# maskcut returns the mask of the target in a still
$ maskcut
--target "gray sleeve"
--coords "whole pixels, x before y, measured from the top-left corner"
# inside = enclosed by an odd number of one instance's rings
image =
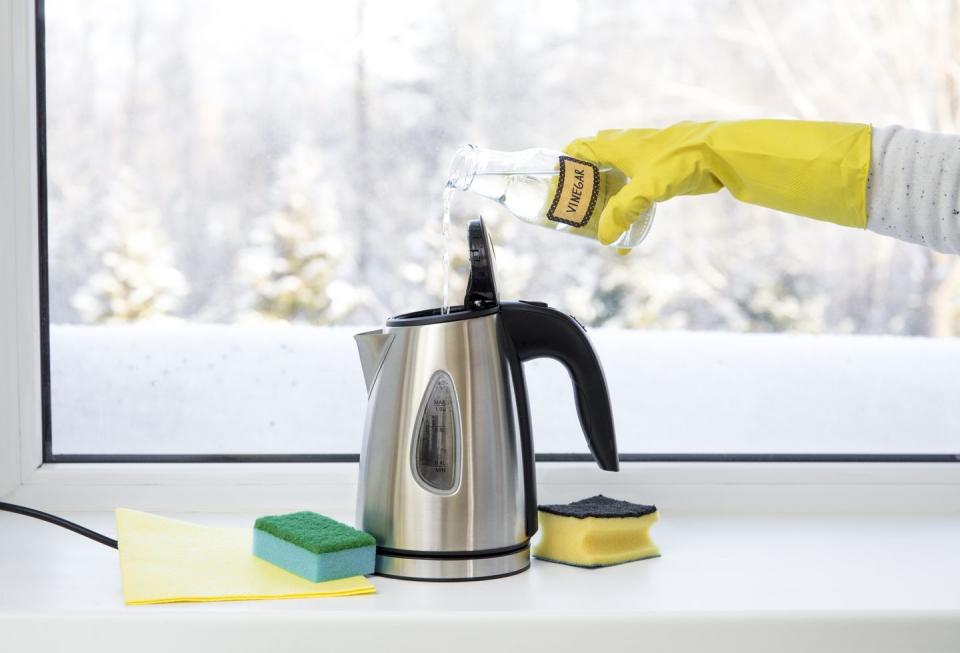
[[[867,230],[948,253],[960,253],[960,136],[922,132],[897,126],[872,129],[872,148],[870,170],[867,186]]]

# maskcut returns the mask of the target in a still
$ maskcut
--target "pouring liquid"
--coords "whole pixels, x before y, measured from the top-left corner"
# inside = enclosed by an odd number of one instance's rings
[[[441,237],[442,257],[441,261],[442,273],[442,295],[441,314],[444,315],[448,314],[450,309],[449,296],[450,274],[449,235],[451,223],[451,216],[450,216],[453,197],[457,189],[448,183],[444,189],[442,194]]]

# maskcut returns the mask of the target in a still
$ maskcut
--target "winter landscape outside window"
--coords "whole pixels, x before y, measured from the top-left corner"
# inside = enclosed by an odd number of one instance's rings
[[[110,0],[46,0],[44,9],[52,454],[357,454],[365,395],[350,335],[400,312],[438,305],[440,294],[440,193],[450,155],[464,141],[506,150],[535,146],[559,148],[569,139],[609,127],[662,126],[678,120],[767,116],[858,121],[946,131],[960,129],[960,56],[953,45],[960,26],[960,2],[759,2],[641,3],[472,1],[395,3],[367,0],[339,3]],[[711,358],[711,343],[735,352],[742,333],[763,333],[773,352],[784,342],[814,342],[801,334],[857,335],[851,357],[874,355],[888,346],[953,352],[960,325],[960,260],[896,241],[745,206],[721,196],[677,200],[660,207],[651,235],[630,257],[518,223],[487,201],[458,196],[454,205],[452,297],[462,296],[464,280],[463,226],[480,212],[493,231],[502,297],[537,299],[564,308],[592,328],[616,397],[638,394],[629,384],[697,351],[719,375],[736,359]],[[621,450],[664,452],[875,452],[867,441],[731,442],[646,432],[634,442],[629,434],[643,426],[644,403],[665,399],[641,394],[621,425]],[[584,451],[576,426],[551,428],[575,419],[572,406],[538,435],[538,451]],[[566,392],[566,377],[552,362],[531,369],[532,401]],[[938,436],[916,450],[937,452],[960,448]],[[892,434],[879,450],[903,451],[911,443]],[[940,405],[946,429],[960,420],[957,407]],[[759,363],[745,363],[746,373],[774,373]],[[652,349],[651,361],[629,361]],[[746,404],[734,416],[750,419]]]

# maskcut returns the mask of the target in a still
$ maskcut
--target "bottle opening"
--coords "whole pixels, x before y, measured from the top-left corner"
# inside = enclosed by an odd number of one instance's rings
[[[458,149],[451,162],[449,176],[447,182],[447,186],[463,191],[468,189],[472,183],[477,172],[477,146],[470,144],[465,144]]]
[[[463,306],[452,306],[446,311],[439,307],[401,314],[388,318],[385,325],[392,327],[418,326],[472,319],[494,314],[499,311],[499,305],[494,305],[481,309]]]

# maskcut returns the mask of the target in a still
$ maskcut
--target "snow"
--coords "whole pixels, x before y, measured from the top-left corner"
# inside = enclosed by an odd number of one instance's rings
[[[960,343],[953,339],[650,332],[592,329],[589,333],[605,369],[617,425],[620,453],[955,453],[960,450],[960,405],[955,400],[956,370],[960,368]],[[54,326],[51,332],[54,452],[61,453],[358,453],[367,396],[352,335],[362,329],[338,327],[175,324],[126,326]],[[554,361],[533,361],[526,366],[537,452],[586,453],[567,373]]]

